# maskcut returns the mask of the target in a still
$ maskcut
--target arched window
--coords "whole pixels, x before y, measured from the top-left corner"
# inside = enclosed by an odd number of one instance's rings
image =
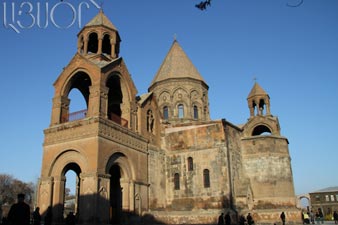
[[[68,95],[68,99],[64,98],[62,104],[70,105],[67,107],[61,107],[61,113],[60,117],[61,123],[82,119],[86,117],[89,100],[91,81],[89,75],[83,72],[77,72],[70,80],[67,86],[66,91]]]
[[[263,125],[259,125],[257,126],[256,126],[252,132],[252,136],[263,135],[271,135],[271,131],[267,126]]]
[[[91,33],[89,36],[88,47],[87,51],[89,51],[86,53],[97,53],[98,49],[98,37],[97,33]]]
[[[193,158],[192,157],[188,157],[187,161],[188,165],[188,171],[193,171]]]
[[[193,111],[194,115],[193,113],[194,119],[198,119],[198,107],[195,105],[194,104]]]
[[[120,77],[116,74],[117,75],[114,74],[108,79],[106,85],[109,89],[108,96],[108,109],[107,113],[109,118],[113,118],[113,114],[118,117],[121,117],[122,113],[121,109],[121,105],[123,97],[122,93]]]
[[[174,176],[174,188],[175,190],[179,190],[180,188],[180,177],[179,173],[175,173]]]
[[[111,55],[111,48],[110,37],[107,33],[106,35],[104,35],[102,42],[102,53],[104,53],[108,55]]]
[[[179,104],[178,107],[178,116],[181,120],[184,116],[184,108],[183,104]]]
[[[264,105],[265,107],[265,103],[264,99],[260,99],[259,106],[259,115],[264,115],[265,114],[265,110]]]
[[[169,107],[165,106],[163,108],[163,117],[166,121],[167,120],[169,119],[169,115],[168,108]]]
[[[208,169],[204,169],[203,172],[203,180],[204,186],[205,188],[209,188],[210,186],[210,176],[209,171]]]

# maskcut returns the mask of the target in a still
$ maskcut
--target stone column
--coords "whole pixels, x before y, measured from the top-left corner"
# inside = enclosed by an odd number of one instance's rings
[[[98,182],[97,175],[94,173],[90,173],[86,174],[82,173],[80,176],[81,181],[80,187],[79,208],[79,223],[90,224],[97,224],[100,219],[98,215],[98,204],[97,200],[98,192]]]
[[[54,125],[59,124],[66,121],[61,121],[65,118],[69,118],[67,117],[68,113],[70,100],[66,97],[62,96],[57,96],[53,98],[53,103],[51,117],[51,125]]]
[[[37,202],[37,207],[41,208],[40,209],[40,213],[43,214],[46,212],[48,207],[51,206],[52,206],[53,186],[53,178],[51,177],[47,177],[45,178],[41,178],[39,181],[38,191]]]
[[[53,190],[53,206],[52,204],[53,210],[53,221],[56,222],[62,222],[63,218],[63,214],[64,198],[65,182],[66,178],[63,176],[59,176],[61,177],[54,177]]]
[[[98,42],[98,50],[97,54],[102,54],[102,44],[103,38],[101,37],[99,37]]]
[[[98,205],[97,210],[97,214],[103,224],[109,224],[110,220],[109,222],[110,216],[109,218],[110,202],[110,175],[108,174],[101,174],[103,175],[98,175],[98,193],[97,198]]]
[[[130,181],[129,189],[130,195],[130,201],[129,210],[132,212],[136,211],[135,210],[135,196],[136,198],[135,193],[136,195],[135,190],[135,183],[134,181]]]
[[[100,114],[100,85],[96,85],[94,86],[90,86],[90,93],[88,107],[88,117],[97,116],[101,115]]]
[[[86,55],[87,55],[88,49],[88,38],[84,38],[84,50],[83,54]]]
[[[270,102],[268,98],[266,100],[266,113],[267,115],[271,115],[270,108]]]
[[[112,34],[112,36],[110,40],[111,48],[111,56],[112,58],[116,58],[116,52],[115,54],[116,48],[115,50],[116,46],[115,47],[116,43],[116,34],[114,34],[116,33]]]
[[[125,211],[129,211],[130,209],[130,196],[132,196],[134,195],[130,195],[129,180],[125,179],[120,179],[120,181],[122,192],[122,210]]]
[[[109,116],[108,114],[107,116],[108,106],[108,96],[109,88],[105,87],[101,87],[100,92],[100,115],[105,118],[108,118]]]

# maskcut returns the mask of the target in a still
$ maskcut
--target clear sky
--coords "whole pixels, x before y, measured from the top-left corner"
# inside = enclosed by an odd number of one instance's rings
[[[288,138],[296,194],[306,193],[332,186],[338,186],[338,150],[337,146],[338,132],[338,0],[307,0],[299,7],[288,7],[287,4],[293,5],[298,4],[299,0],[212,0],[212,6],[205,11],[201,11],[194,7],[198,0],[100,0],[82,0],[48,1],[48,13],[46,13],[46,1],[24,1],[2,0],[0,8],[0,73],[1,77],[0,88],[0,133],[0,173],[7,173],[26,182],[36,182],[40,174],[43,146],[43,130],[49,126],[54,88],[53,84],[62,70],[69,62],[76,52],[78,33],[81,27],[99,12],[98,5],[102,5],[104,12],[119,31],[122,40],[120,54],[124,59],[140,95],[145,93],[169,49],[175,36],[181,46],[209,85],[210,110],[212,119],[224,118],[234,124],[244,124],[250,116],[246,99],[254,83],[254,76],[270,97],[272,114],[279,117],[282,135]],[[38,15],[38,2],[40,2],[40,15]],[[26,13],[30,8],[32,13]]]

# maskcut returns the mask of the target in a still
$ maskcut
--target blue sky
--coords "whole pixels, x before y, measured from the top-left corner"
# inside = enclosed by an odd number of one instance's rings
[[[307,0],[299,7],[288,7],[287,4],[297,4],[298,0],[212,0],[212,6],[205,11],[200,11],[193,6],[200,1],[188,0],[145,0],[141,1],[127,0],[96,1],[119,31],[122,40],[120,54],[124,59],[140,94],[145,93],[169,49],[175,36],[182,47],[208,84],[211,115],[212,119],[225,119],[235,124],[244,124],[250,116],[246,99],[254,83],[254,76],[270,97],[272,114],[279,117],[282,135],[288,138],[296,194],[305,193],[332,186],[338,186],[338,151],[337,147],[338,133],[338,0]],[[41,28],[46,20],[46,1],[24,1],[2,0],[0,8],[0,47],[1,51],[0,58],[0,99],[1,111],[0,172],[11,174],[20,180],[36,182],[40,174],[43,146],[43,130],[49,126],[53,94],[53,83],[76,52],[77,34],[80,30],[78,24],[81,18],[81,27],[99,12],[93,1],[87,0],[80,1],[64,0],[62,4],[56,0],[48,0],[48,26]],[[40,27],[37,18],[37,2],[41,2]],[[29,15],[24,13],[30,6],[33,12]],[[12,5],[15,18],[11,21]],[[77,8],[83,2],[81,14]]]

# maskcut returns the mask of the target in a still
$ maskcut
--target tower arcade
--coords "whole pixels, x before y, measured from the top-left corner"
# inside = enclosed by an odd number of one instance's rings
[[[77,177],[76,186],[75,212],[78,217],[79,223],[93,223],[98,224],[119,223],[123,212],[135,211],[135,196],[138,196],[138,213],[147,210],[147,165],[148,161],[147,148],[147,140],[143,137],[136,133],[136,96],[137,92],[123,59],[118,56],[120,39],[117,29],[106,17],[101,10],[78,34],[78,51],[53,84],[55,88],[50,126],[44,131],[43,160],[39,187],[38,204],[42,212],[46,211],[48,207],[52,207],[54,222],[58,223],[63,221],[64,216],[66,173],[70,170],[74,171]],[[70,93],[74,88],[80,92],[86,104],[86,108],[76,112],[69,112],[70,104],[77,104],[68,98]]]

